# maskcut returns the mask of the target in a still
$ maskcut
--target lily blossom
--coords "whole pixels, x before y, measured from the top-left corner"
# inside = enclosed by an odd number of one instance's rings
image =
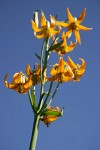
[[[37,64],[37,68],[33,70],[31,70],[30,65],[27,65],[26,68],[27,75],[30,76],[31,80],[32,78],[33,84],[33,85],[37,85],[37,84],[41,83],[41,69],[40,65]],[[46,83],[46,70],[45,70],[43,76],[44,76],[44,80]]]
[[[32,85],[32,81],[30,77],[29,78],[25,76],[22,72],[18,72],[20,73],[15,73],[13,77],[13,79],[10,85],[6,80],[8,76],[8,74],[5,75],[4,80],[5,86],[10,89],[12,89],[19,93],[25,94],[31,87]]]
[[[62,83],[63,82],[67,82],[71,81],[74,76],[74,75],[70,67],[67,62],[64,61],[62,57],[60,57],[59,64],[55,64],[51,70],[50,73],[52,76],[51,78],[47,78],[49,82],[50,81],[57,81]]]
[[[86,63],[84,59],[80,58],[80,59],[82,62],[81,66],[80,64],[75,64],[69,56],[68,57],[68,64],[72,70],[74,74],[74,76],[73,80],[76,81],[80,81],[80,78],[84,75],[86,66]]]
[[[45,124],[48,126],[46,127],[48,127],[50,123],[55,121],[56,120],[61,116],[61,112],[59,107],[56,107],[56,109],[52,108],[54,107],[49,106],[46,110],[44,115],[41,117],[41,121]]]
[[[76,47],[77,43],[77,42],[74,43],[70,42],[70,45],[67,45],[67,41],[66,38],[67,38],[65,34],[65,32],[62,33],[62,39],[61,37],[62,43],[58,48],[53,51],[56,52],[61,56],[63,56],[65,54],[70,52]],[[56,40],[54,44],[57,44],[57,42]]]
[[[56,28],[56,23],[55,19],[51,14],[50,17],[51,22],[47,21],[43,12],[41,10],[40,21],[40,29],[38,26],[38,20],[37,22],[38,18],[38,17],[37,15],[35,18],[34,22],[33,20],[31,20],[32,28],[34,31],[34,36],[39,39],[44,37],[45,38],[49,38],[53,36],[54,35],[55,35],[59,34],[61,29],[60,25],[58,25],[58,29],[54,29]],[[37,18],[36,20],[36,17],[37,17]]]
[[[66,9],[68,16],[68,21],[67,22],[63,22],[57,21],[58,24],[63,27],[68,28],[67,33],[66,31],[66,36],[69,37],[71,36],[72,32],[74,32],[74,34],[77,40],[77,42],[81,44],[81,40],[79,30],[87,31],[92,29],[93,28],[88,28],[85,26],[81,25],[81,24],[83,21],[85,17],[86,13],[86,8],[84,9],[78,18],[72,16],[72,15],[68,8]]]

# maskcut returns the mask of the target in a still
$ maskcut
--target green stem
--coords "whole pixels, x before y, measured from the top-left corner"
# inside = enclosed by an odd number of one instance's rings
[[[44,50],[44,46],[45,40],[44,40],[42,45],[41,54],[40,64],[41,70],[40,74],[41,78],[41,88],[40,97],[43,91],[42,87],[43,88],[44,79],[43,74],[43,58]]]
[[[29,150],[36,150],[36,146],[38,134],[39,126],[40,119],[40,115],[35,115],[34,117],[33,128],[31,138],[30,146]]]
[[[45,41],[44,39],[42,46],[41,53],[40,66],[41,70],[40,74],[41,78],[41,85],[40,92],[40,98],[38,106],[38,113],[40,109],[42,107],[43,99],[42,97],[41,99],[42,94],[43,96],[44,90],[44,82],[43,69],[43,62],[44,48]]]
[[[50,83],[52,84],[50,84],[48,92],[44,102],[42,108],[45,106],[49,96],[50,96],[50,93],[52,88],[53,82]]]
[[[47,67],[47,63],[49,58],[49,51],[48,53],[49,45],[49,39],[47,39],[46,42],[46,46],[45,57],[44,64],[43,73],[44,71]]]
[[[59,81],[58,83],[52,96],[47,106],[47,107],[50,106],[51,103],[55,95],[58,90],[60,83]]]

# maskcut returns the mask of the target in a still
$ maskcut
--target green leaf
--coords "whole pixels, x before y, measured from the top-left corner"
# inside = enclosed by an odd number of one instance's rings
[[[36,53],[35,52],[36,57],[40,60],[41,60],[41,56],[40,56]],[[43,60],[42,63],[44,64]]]
[[[35,52],[36,57],[40,60],[41,60],[41,57],[36,53]]]
[[[58,43],[53,45],[53,46],[50,47],[48,51],[50,52],[51,51],[58,48],[62,43],[64,41],[62,41]]]

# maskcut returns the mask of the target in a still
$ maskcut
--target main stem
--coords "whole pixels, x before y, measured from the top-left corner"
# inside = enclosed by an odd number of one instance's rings
[[[33,127],[31,139],[30,146],[29,150],[36,150],[36,144],[38,135],[39,125],[40,119],[40,115],[35,115],[34,118]]]

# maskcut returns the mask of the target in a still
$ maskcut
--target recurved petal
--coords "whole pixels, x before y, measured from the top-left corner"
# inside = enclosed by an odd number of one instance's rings
[[[62,43],[63,42],[61,46],[66,46],[67,44],[66,39],[66,35],[64,31],[62,34],[62,41],[63,39]]]
[[[73,79],[74,75],[71,69],[69,70],[65,73],[65,78],[63,78],[63,82],[69,82]]]
[[[46,21],[46,20],[45,16],[43,12],[41,12],[40,21],[41,28],[42,27],[46,27],[47,26]]]
[[[73,80],[76,82],[80,81],[80,79],[83,75],[85,72],[86,64],[84,59],[80,58],[80,59],[82,62],[81,66],[80,64],[77,64],[77,68],[78,69],[74,70],[74,76]]]
[[[74,34],[78,43],[81,44],[81,40],[79,30],[76,29],[72,31],[74,31]]]
[[[43,118],[41,118],[41,122],[42,121],[47,125],[48,125],[52,122],[54,121],[59,117],[57,116],[43,116]]]
[[[4,82],[6,87],[12,89],[16,86],[12,84],[9,84],[6,80],[8,76],[8,74],[6,74],[4,78]]]
[[[37,65],[37,68],[35,72],[36,75],[40,75],[41,68],[40,65]]]
[[[77,70],[77,73],[78,77],[84,76],[83,75],[85,72],[85,68],[80,68],[82,69]]]
[[[24,89],[27,91],[29,88],[30,90],[30,86],[31,87],[33,82],[32,81],[31,79],[27,79],[29,80],[23,84]]]
[[[15,84],[22,83],[21,79],[23,78],[23,73],[21,72],[16,73],[14,74],[12,84]]]
[[[81,62],[82,60],[82,65],[79,65],[78,63],[77,68],[78,66],[77,73],[80,77],[81,76],[84,74],[86,66],[86,63],[84,59],[80,58]]]
[[[39,39],[44,37],[45,36],[43,32],[38,33],[34,32],[34,36]],[[42,30],[43,30],[43,29],[42,28]]]
[[[29,77],[31,74],[31,70],[30,65],[27,65],[26,68],[26,73]]]
[[[70,42],[70,45],[65,47],[65,51],[66,53],[70,52],[76,47],[77,43],[76,42],[74,43]]]
[[[60,33],[60,30],[59,29],[57,30],[52,29],[51,31],[51,35],[56,35]]]
[[[74,18],[68,8],[66,10],[68,15],[68,19],[70,23],[74,22],[75,21]]]
[[[93,28],[89,28],[85,26],[78,24],[77,23],[77,28],[78,26],[79,30],[87,31],[92,29]]]
[[[64,61],[62,57],[60,57],[59,62],[59,67],[57,68],[57,72],[60,73],[64,72]]]
[[[72,79],[74,76],[74,74],[71,68],[70,69],[70,65],[67,72],[67,75],[70,76],[68,77]]]
[[[65,33],[66,37],[70,38],[72,34],[72,29],[70,28],[66,31],[66,35]]]
[[[32,29],[36,32],[40,32],[42,30],[38,28],[36,24],[35,24],[33,20],[31,20]]]
[[[70,50],[72,50],[76,47],[77,43],[78,42],[73,43],[71,41],[69,46],[68,46]]]
[[[66,37],[66,35],[64,31],[62,33],[62,39],[65,39]]]
[[[77,20],[78,23],[80,23],[84,20],[86,13],[86,8],[85,8],[80,15]]]
[[[59,113],[60,112],[60,108],[57,106],[56,105],[56,109]]]
[[[84,68],[86,67],[86,63],[84,59],[80,58],[79,58],[82,62],[82,63],[81,67]]]
[[[58,119],[58,116],[48,116],[48,121],[49,123],[54,121]]]
[[[66,28],[70,26],[70,23],[63,22],[57,21],[57,24],[61,26]]]
[[[68,53],[72,51],[74,49],[72,47],[68,46],[66,46],[63,51],[59,51],[59,54],[65,55],[63,54]]]
[[[68,64],[72,70],[77,69],[77,65],[73,62],[71,58],[68,56]]]
[[[57,75],[57,69],[59,65],[60,64],[55,64],[51,70],[50,69],[50,73],[53,77],[56,73]]]
[[[34,22],[38,28],[39,23],[38,16],[38,12],[34,12],[33,16],[34,14]]]
[[[56,19],[51,15],[50,14],[51,25],[50,23],[50,28],[56,28]]]

